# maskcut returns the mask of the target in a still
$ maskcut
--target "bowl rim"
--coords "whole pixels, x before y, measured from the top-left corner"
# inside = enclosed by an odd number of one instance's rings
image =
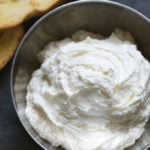
[[[14,74],[16,63],[16,61],[22,46],[25,41],[26,43],[27,38],[36,30],[38,26],[42,24],[42,22],[48,18],[49,16],[54,15],[60,11],[71,6],[72,7],[78,5],[82,5],[86,4],[87,5],[96,4],[100,5],[102,4],[107,5],[111,5],[122,8],[131,12],[147,22],[148,23],[150,24],[150,19],[140,12],[139,11],[124,4],[119,3],[119,2],[110,1],[100,0],[102,1],[94,0],[89,0],[83,1],[77,0],[77,1],[65,3],[65,4],[59,6],[48,12],[37,20],[27,31],[21,40],[17,48],[14,56],[13,59],[11,67],[10,76],[10,91],[13,104],[16,113],[19,120],[21,124],[25,130],[35,143],[37,143],[41,148],[46,149],[45,146],[40,143],[39,140],[34,137],[28,130],[25,126],[23,122],[21,120],[19,116],[16,104],[15,96],[14,91]]]

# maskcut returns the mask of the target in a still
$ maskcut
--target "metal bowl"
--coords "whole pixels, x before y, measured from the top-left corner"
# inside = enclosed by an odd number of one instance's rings
[[[26,87],[31,77],[32,72],[40,65],[37,59],[37,53],[43,49],[46,44],[50,41],[58,40],[69,36],[77,30],[82,29],[98,33],[105,35],[109,35],[115,28],[118,28],[129,31],[134,37],[139,48],[145,57],[150,60],[150,23],[149,19],[133,9],[121,4],[113,2],[95,1],[88,1],[80,2],[82,1],[77,1],[59,7],[52,11],[48,13],[36,22],[27,33],[22,40],[18,48],[15,56],[13,62],[11,73],[11,91],[14,104],[16,111],[21,122],[24,127],[29,134],[42,148],[52,150],[56,150],[57,148],[52,147],[51,144],[40,138],[38,134],[33,129],[26,118],[25,114],[26,98],[25,100],[26,91]],[[145,134],[129,149],[141,150],[148,144],[150,137],[150,129],[147,125]],[[150,125],[150,121],[148,124]]]

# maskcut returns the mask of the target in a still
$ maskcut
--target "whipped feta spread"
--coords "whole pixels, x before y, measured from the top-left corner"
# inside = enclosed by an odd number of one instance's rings
[[[79,31],[73,34],[71,38],[67,38],[60,41],[50,42],[38,56],[42,66],[34,72],[27,88],[27,93],[26,97],[27,103],[25,112],[28,119],[33,128],[38,132],[40,136],[50,142],[54,146],[61,146],[68,150],[121,150],[134,144],[137,139],[143,134],[145,125],[148,120],[150,113],[150,101],[149,97],[150,87],[150,64],[142,55],[140,51],[138,51],[133,38],[129,33],[118,29],[107,38],[102,37],[101,35],[83,31]]]

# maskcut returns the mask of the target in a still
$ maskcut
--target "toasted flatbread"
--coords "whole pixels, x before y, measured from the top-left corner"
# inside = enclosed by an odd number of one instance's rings
[[[11,27],[17,26],[17,25],[22,23],[29,15],[30,17],[33,11],[33,8],[27,0],[0,0],[0,29],[5,29]]]
[[[60,3],[64,2],[66,0],[42,0],[44,1],[40,0],[31,0],[32,6],[33,6],[35,11],[38,12],[44,12],[51,8],[52,8]]]
[[[23,35],[23,33],[24,31],[22,26],[17,26],[17,27],[10,29],[0,31],[0,69],[2,69],[7,63],[11,58],[15,52],[15,51],[20,40]]]
[[[66,0],[0,0],[0,29],[4,29],[16,26],[22,23],[23,21],[32,16],[38,14],[42,12],[46,12],[48,10],[52,8],[58,4],[65,1]]]

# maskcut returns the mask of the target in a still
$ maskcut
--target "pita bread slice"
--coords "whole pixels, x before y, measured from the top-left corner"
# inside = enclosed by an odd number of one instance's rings
[[[40,0],[31,0],[32,6],[33,6],[35,11],[39,12],[43,12],[47,11],[47,10],[52,8],[56,6],[61,3],[62,3],[66,0],[42,0],[44,1]]]
[[[25,20],[30,17],[34,15],[39,15],[37,14],[43,13],[52,8],[60,3],[64,2],[66,0],[0,0],[0,29],[4,29],[16,26],[20,24]]]
[[[19,24],[20,24],[33,13],[33,8],[30,3],[26,0],[0,0],[0,29],[4,29],[16,26]]]
[[[21,26],[17,26],[17,27],[10,29],[0,31],[0,69],[2,69],[8,62],[12,57],[13,55],[14,54],[19,42],[20,42],[21,38],[23,35],[23,27]]]

